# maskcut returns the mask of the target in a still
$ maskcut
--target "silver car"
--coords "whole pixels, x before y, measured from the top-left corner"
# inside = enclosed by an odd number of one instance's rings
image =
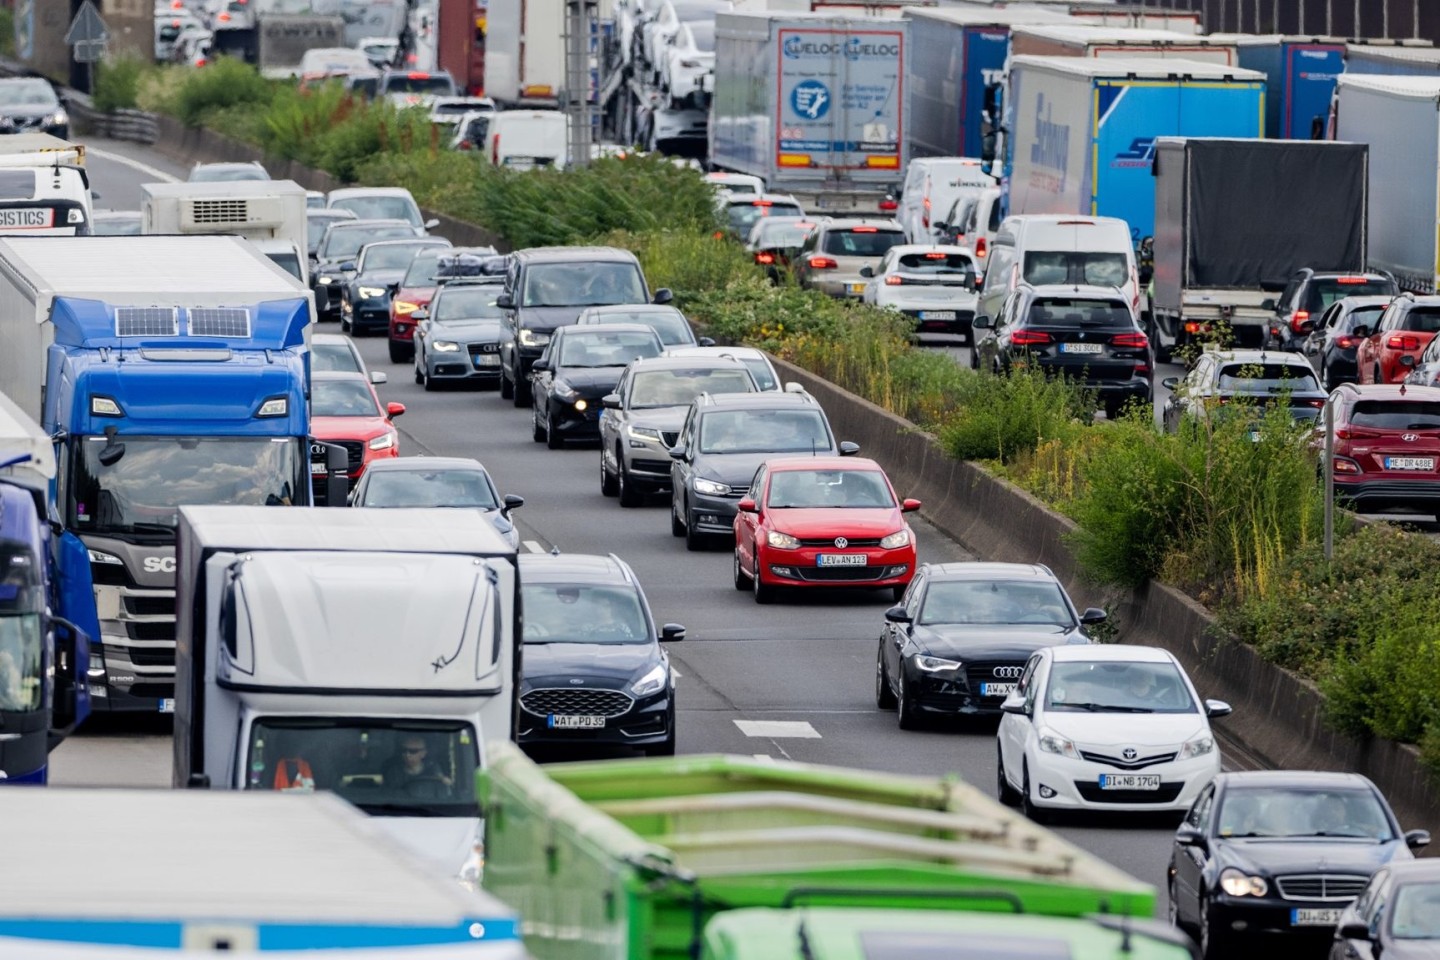
[[[499,276],[473,280],[453,280],[441,286],[428,306],[417,309],[410,317],[418,322],[413,335],[415,382],[432,391],[440,381],[471,382],[498,386],[500,374],[499,350],[504,313],[495,303],[504,290]]]
[[[868,282],[861,272],[865,266],[874,268],[890,248],[907,242],[903,229],[897,221],[879,219],[838,218],[821,221],[807,237],[792,262],[792,268],[800,287],[817,290],[836,298],[860,299]]]
[[[727,356],[710,357],[660,357],[634,361],[627,368],[614,392],[602,399],[602,414],[599,424],[601,443],[601,493],[606,496],[618,496],[622,507],[640,507],[647,493],[668,489],[672,462],[669,454],[691,403],[701,394],[744,393],[759,392],[754,378],[742,361]]]
[[[519,548],[519,533],[512,520],[512,512],[525,504],[522,497],[512,495],[500,496],[490,475],[481,462],[466,458],[420,457],[403,457],[374,462],[367,469],[350,496],[349,506],[360,508],[442,508],[475,509],[488,516],[513,549]]]

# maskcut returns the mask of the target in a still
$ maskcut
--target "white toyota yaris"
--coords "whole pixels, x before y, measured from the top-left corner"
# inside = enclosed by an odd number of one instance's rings
[[[1230,714],[1230,705],[1218,700],[1202,700],[1175,656],[1160,648],[1126,645],[1086,645],[1042,648],[1028,660],[1015,694],[1006,700],[998,733],[998,789],[1001,801],[1020,804],[1026,814],[1039,822],[1051,810],[1185,811],[1221,768],[1220,754],[1208,720]]]

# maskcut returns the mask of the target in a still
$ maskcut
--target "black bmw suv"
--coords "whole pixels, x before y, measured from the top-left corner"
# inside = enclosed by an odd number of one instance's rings
[[[631,746],[651,755],[675,754],[674,678],[662,643],[683,640],[686,632],[681,624],[666,624],[657,630],[644,594],[630,567],[616,556],[525,554],[520,560],[524,629],[518,741],[522,744]]]

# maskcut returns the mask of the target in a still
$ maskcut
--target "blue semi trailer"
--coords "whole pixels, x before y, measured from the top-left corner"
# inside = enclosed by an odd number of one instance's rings
[[[1327,120],[1337,78],[1345,69],[1346,42],[1341,38],[1270,35],[1218,34],[1209,36],[1212,41],[1230,43],[1236,47],[1238,66],[1265,73],[1267,84],[1265,138],[1270,139],[1325,139]]]

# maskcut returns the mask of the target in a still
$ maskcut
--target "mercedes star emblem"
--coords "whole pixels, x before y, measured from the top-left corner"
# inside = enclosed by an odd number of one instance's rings
[[[848,546],[849,541],[846,537],[843,536],[835,538],[834,542],[835,548],[844,549]]]

